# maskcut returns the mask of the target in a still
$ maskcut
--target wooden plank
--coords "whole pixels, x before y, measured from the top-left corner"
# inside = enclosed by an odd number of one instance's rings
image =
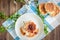
[[[10,8],[9,4],[9,0],[4,0],[2,1],[3,3],[3,10],[4,8],[3,12],[4,11],[6,16],[10,16],[10,11],[8,10],[10,10],[9,6]]]
[[[11,35],[10,35],[7,31],[6,40],[14,40]]]
[[[14,0],[11,0],[10,3],[10,15],[14,14],[14,13],[22,7],[24,3],[16,2],[15,4]]]

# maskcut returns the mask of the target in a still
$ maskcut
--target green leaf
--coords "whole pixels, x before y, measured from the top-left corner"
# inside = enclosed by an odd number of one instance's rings
[[[44,26],[44,31],[46,35],[48,32],[47,27],[48,27],[45,23]]]
[[[7,19],[8,17],[3,13],[5,12],[0,12],[0,19]]]
[[[20,15],[19,14],[15,14],[11,16],[10,17],[10,18],[16,21],[17,19]]]
[[[2,25],[0,28],[0,32],[5,32],[6,31],[4,27]]]

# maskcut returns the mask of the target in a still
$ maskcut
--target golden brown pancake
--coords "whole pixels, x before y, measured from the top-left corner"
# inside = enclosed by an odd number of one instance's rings
[[[56,4],[54,9],[55,10],[50,13],[51,16],[57,16],[55,15],[59,14],[60,10],[58,6]]]
[[[37,27],[36,29],[36,24],[33,23],[35,22],[28,21],[30,22],[26,22],[23,28],[22,26],[20,29],[21,34],[24,36],[24,35],[28,37],[32,37],[36,35],[37,35],[38,31]]]
[[[45,6],[44,8],[45,4],[43,3],[39,5],[39,12],[40,10],[41,14],[43,14],[43,15],[47,13],[45,10]]]
[[[46,3],[45,5],[45,9],[47,12],[51,12],[55,10],[55,5],[52,3]]]
[[[45,10],[52,16],[56,16],[58,14],[60,10],[58,6],[52,3],[46,3],[45,6]]]
[[[59,7],[53,3],[49,2],[50,3],[43,3],[39,5],[39,12],[40,10],[41,14],[44,14],[49,13],[51,17],[52,16],[56,16],[60,11]]]
[[[26,34],[23,28],[21,26],[20,31],[23,36]]]

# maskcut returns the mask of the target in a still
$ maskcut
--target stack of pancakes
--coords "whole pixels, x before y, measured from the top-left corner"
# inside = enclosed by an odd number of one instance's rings
[[[26,22],[23,28],[22,26],[20,29],[21,34],[22,32],[23,37],[24,35],[28,37],[32,37],[38,34],[38,29],[37,29],[35,24],[33,23],[35,22],[29,22],[31,21],[27,22]]]
[[[60,11],[59,7],[53,3],[49,2],[50,3],[41,3],[39,6],[39,11],[42,12],[40,13],[44,15],[48,13],[52,16],[56,16]]]

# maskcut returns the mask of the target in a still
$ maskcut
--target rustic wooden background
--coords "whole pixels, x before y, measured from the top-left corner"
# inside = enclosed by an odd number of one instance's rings
[[[14,0],[0,0],[0,11],[2,11],[6,14],[5,15],[9,17],[19,9],[22,7],[23,3],[21,3],[17,2],[17,6],[15,3],[14,5]],[[60,40],[60,24],[58,27],[46,36],[43,40]],[[0,40],[14,40],[8,32],[7,31],[3,33],[0,33]],[[6,20],[2,20],[1,22],[0,20],[0,27],[1,25],[1,24]]]

